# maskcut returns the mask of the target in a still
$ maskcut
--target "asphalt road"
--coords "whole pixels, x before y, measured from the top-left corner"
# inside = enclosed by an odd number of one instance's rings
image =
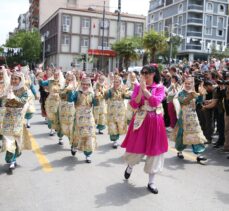
[[[22,156],[18,160],[19,165],[12,175],[7,174],[8,165],[5,164],[4,158],[4,154],[0,154],[0,211],[61,211],[82,210],[86,211],[91,210],[118,210],[145,211],[149,210],[164,211],[218,211],[229,210],[229,160],[226,159],[226,154],[208,147],[206,155],[209,159],[208,165],[205,166],[195,163],[195,157],[190,150],[186,150],[185,156],[185,160],[179,160],[176,156],[176,152],[173,147],[174,143],[170,141],[170,149],[165,158],[165,162],[164,171],[156,177],[156,183],[159,190],[159,195],[150,194],[146,188],[148,180],[148,175],[143,172],[144,159],[139,165],[135,167],[129,181],[124,180],[124,171],[126,167],[122,159],[124,150],[120,148],[113,150],[106,131],[104,135],[97,135],[98,149],[93,155],[91,164],[85,163],[85,159],[83,153],[77,152],[76,157],[71,156],[69,143],[65,137],[63,146],[58,145],[58,136],[50,137],[48,133],[49,131],[38,109],[32,120],[32,126],[30,131],[33,136],[33,151],[23,151]],[[120,143],[125,138],[121,137]]]

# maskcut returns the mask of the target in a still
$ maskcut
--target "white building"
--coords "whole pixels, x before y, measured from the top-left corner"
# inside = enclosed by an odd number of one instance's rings
[[[46,35],[45,46],[47,64],[52,63],[63,68],[64,72],[70,69],[70,64],[73,62],[77,64],[82,68],[82,63],[80,60],[83,54],[91,55],[91,59],[93,59],[93,64],[91,64],[89,68],[105,69],[107,71],[112,71],[116,66],[116,56],[115,52],[111,50],[111,44],[117,40],[117,19],[118,17],[116,13],[106,12],[105,14],[104,29],[103,28],[103,11],[101,10],[68,8],[60,8],[51,15],[40,27],[41,34]],[[145,25],[145,16],[140,16],[121,13],[121,27],[120,38],[138,36],[143,36]]]
[[[27,13],[19,15],[18,20],[18,25],[17,30],[29,30],[29,12],[27,12]]]

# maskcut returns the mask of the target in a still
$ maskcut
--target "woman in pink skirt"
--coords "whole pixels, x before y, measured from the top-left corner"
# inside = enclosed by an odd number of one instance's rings
[[[161,102],[165,97],[165,91],[163,86],[160,82],[160,75],[156,64],[152,64],[148,66],[144,66],[141,72],[141,78],[140,85],[136,85],[133,93],[131,99],[130,104],[133,108],[138,110],[132,119],[126,137],[122,145],[123,148],[126,148],[126,152],[124,158],[128,165],[125,171],[125,178],[128,179],[132,172],[133,166],[137,164],[141,161],[144,156],[147,156],[145,164],[144,171],[149,175],[148,190],[156,195],[158,191],[155,185],[155,176],[158,172],[162,171],[164,162],[164,154],[168,149],[168,141],[165,128],[163,117],[163,110]]]

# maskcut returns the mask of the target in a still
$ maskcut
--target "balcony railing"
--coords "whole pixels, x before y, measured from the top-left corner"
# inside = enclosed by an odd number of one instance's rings
[[[203,5],[191,4],[189,4],[188,7],[189,10],[199,10],[203,11]]]
[[[192,23],[203,24],[203,19],[197,18],[188,18],[188,23]]]
[[[186,47],[187,50],[201,50],[201,45],[191,44],[187,44]]]
[[[187,36],[194,36],[201,37],[202,36],[202,32],[192,31],[188,31],[187,34]]]

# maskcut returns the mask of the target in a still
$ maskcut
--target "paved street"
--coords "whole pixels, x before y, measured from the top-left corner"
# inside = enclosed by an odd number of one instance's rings
[[[170,142],[171,147],[169,151],[166,155],[164,172],[157,176],[156,181],[159,191],[159,195],[154,195],[148,192],[146,188],[148,177],[143,171],[143,162],[135,168],[128,182],[124,180],[123,174],[126,167],[121,157],[125,151],[120,148],[117,150],[112,149],[107,132],[103,135],[97,136],[98,149],[93,156],[93,162],[90,164],[85,163],[84,156],[81,152],[77,153],[76,157],[72,157],[70,153],[70,148],[66,138],[64,146],[59,146],[57,136],[51,137],[48,134],[49,131],[42,118],[39,110],[32,120],[32,127],[30,130],[33,136],[33,151],[24,151],[22,156],[18,160],[19,166],[15,171],[13,175],[6,174],[7,168],[5,164],[3,154],[1,154],[0,163],[0,211],[31,211],[40,210],[44,211],[75,210],[142,210],[146,211],[149,210],[178,211],[182,210],[207,211],[229,210],[229,160],[225,159],[226,155],[210,148],[206,151],[210,162],[206,167],[195,163],[194,158],[190,151],[186,151],[184,161],[176,159],[176,152],[173,147],[174,143]]]

